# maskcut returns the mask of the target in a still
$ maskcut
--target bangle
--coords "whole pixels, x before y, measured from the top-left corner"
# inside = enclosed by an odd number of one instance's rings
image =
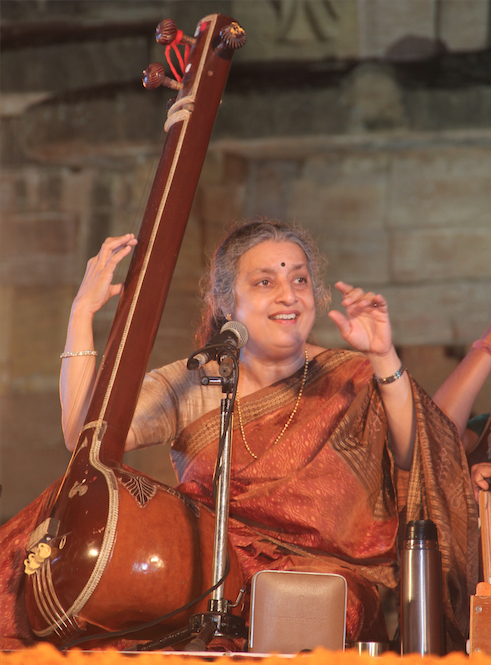
[[[383,378],[379,378],[374,375],[375,381],[379,384],[384,385],[392,383],[400,379],[403,374],[405,370],[405,366],[401,364],[400,368],[393,374],[387,377]]]
[[[79,352],[63,352],[60,356],[61,359],[74,357],[81,356],[97,356],[99,352],[95,351],[81,351]]]
[[[473,343],[471,348],[475,349],[479,349],[491,355],[491,344],[483,340],[479,339]]]

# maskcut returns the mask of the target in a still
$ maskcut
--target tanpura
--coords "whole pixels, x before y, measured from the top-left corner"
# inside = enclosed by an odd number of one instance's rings
[[[30,625],[36,635],[64,647],[85,636],[134,628],[174,612],[172,617],[152,628],[129,637],[148,638],[184,624],[191,613],[206,610],[206,598],[193,605],[193,600],[202,596],[211,585],[214,519],[212,514],[180,493],[122,464],[125,442],[158,327],[234,50],[245,43],[244,30],[230,18],[216,13],[200,20],[193,37],[186,37],[171,20],[164,21],[157,27],[157,40],[169,49],[183,43],[186,50],[181,82],[166,78],[161,64],[152,64],[144,73],[144,85],[151,88],[163,84],[179,90],[165,125],[167,136],[142,223],[138,241],[99,370],[86,420],[54,504],[31,536],[27,545],[25,601]],[[230,571],[225,584],[226,597],[236,599],[242,582],[237,560],[229,547]]]

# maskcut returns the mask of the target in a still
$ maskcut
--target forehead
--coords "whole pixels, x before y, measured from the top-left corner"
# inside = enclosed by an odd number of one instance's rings
[[[239,266],[239,274],[249,273],[253,271],[268,270],[276,271],[282,267],[290,268],[302,265],[308,267],[308,261],[305,252],[300,246],[293,242],[283,241],[264,241],[245,252],[240,261]],[[285,266],[280,265],[284,262]]]

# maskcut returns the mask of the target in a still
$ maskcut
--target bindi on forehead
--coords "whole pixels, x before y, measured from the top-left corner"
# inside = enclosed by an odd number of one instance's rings
[[[281,266],[284,267],[285,267],[286,263],[285,265],[285,262],[281,262]]]

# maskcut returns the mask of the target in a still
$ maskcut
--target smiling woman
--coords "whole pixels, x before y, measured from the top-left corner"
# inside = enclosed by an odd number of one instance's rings
[[[330,572],[343,575],[348,581],[347,639],[387,640],[377,589],[377,584],[395,588],[398,583],[397,549],[398,511],[405,510],[409,520],[425,514],[439,524],[446,582],[456,573],[463,586],[474,568],[468,551],[467,532],[460,527],[462,514],[475,521],[468,479],[463,474],[459,444],[425,394],[409,379],[393,347],[386,299],[338,281],[346,313],[328,313],[356,352],[324,349],[308,342],[317,309],[326,308],[330,297],[322,279],[325,262],[311,237],[302,228],[293,228],[276,221],[262,220],[236,224],[217,248],[201,287],[205,308],[197,338],[200,346],[220,330],[226,320],[234,319],[246,325],[250,337],[241,357],[237,417],[234,423],[229,533],[247,586],[255,572],[264,569]],[[212,363],[195,375],[187,372],[183,360],[146,376],[128,444],[132,448],[171,440],[171,454],[183,494],[213,508],[213,475],[219,431],[218,399],[201,388],[202,375],[218,373]],[[445,588],[449,648],[463,645],[468,617],[465,586],[459,600]],[[434,482],[440,473],[440,451],[444,449],[453,483]],[[398,493],[397,477],[422,490]]]
[[[337,282],[345,312],[328,313],[354,351],[327,350],[308,342],[317,310],[325,307],[329,300],[322,273],[325,262],[307,232],[276,221],[262,220],[236,224],[217,248],[202,286],[205,306],[198,338],[200,346],[218,332],[227,320],[235,319],[247,327],[250,338],[242,353],[232,455],[229,534],[247,590],[254,573],[266,569],[337,573],[348,582],[347,640],[388,641],[377,588],[378,584],[395,589],[399,582],[397,539],[401,520],[428,518],[436,522],[443,561],[444,595],[448,649],[463,648],[468,626],[468,592],[476,583],[476,510],[458,439],[441,412],[408,376],[393,347],[387,303],[382,296]],[[181,494],[214,510],[213,478],[220,430],[219,395],[201,383],[206,376],[217,376],[218,368],[214,361],[191,373],[183,359],[146,375],[126,445],[126,450],[169,442]],[[137,242],[132,235],[107,239],[97,257],[92,259],[72,308],[66,350],[93,350],[92,321],[95,312],[122,288],[112,282],[115,267]],[[60,384],[66,447],[73,449],[83,423],[95,376],[95,357],[88,355],[64,358]],[[10,605],[18,587],[10,582]]]

